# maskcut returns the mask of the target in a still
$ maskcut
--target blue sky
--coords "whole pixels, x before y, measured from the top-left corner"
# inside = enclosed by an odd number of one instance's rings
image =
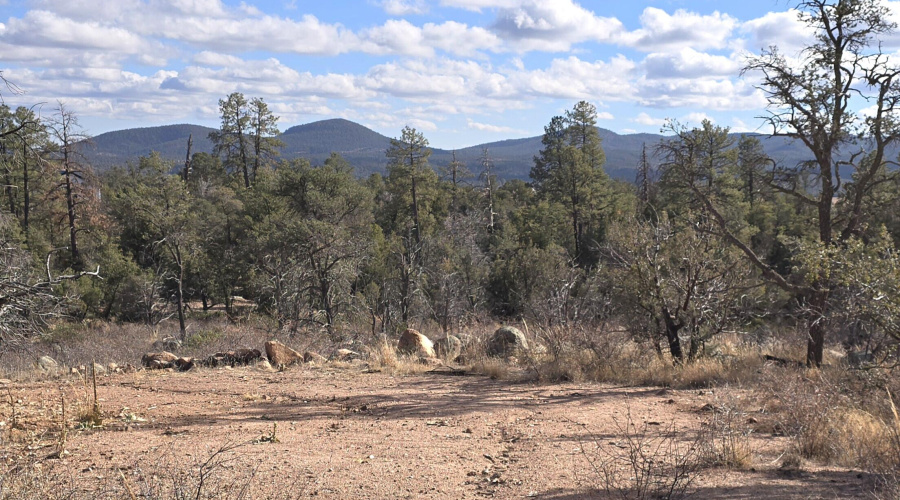
[[[594,103],[600,114],[598,125],[620,133],[658,132],[665,118],[696,125],[703,117],[738,131],[757,130],[766,104],[751,75],[739,75],[746,56],[774,43],[791,55],[806,43],[809,35],[784,0],[725,2],[708,0],[608,1],[540,0],[365,0],[356,2],[320,0],[234,1],[210,0],[0,0],[0,71],[25,92],[19,96],[0,89],[7,106],[42,104],[46,114],[60,101],[76,112],[87,131],[95,135],[115,129],[181,123],[218,126],[217,100],[234,91],[263,98],[280,118],[280,129],[327,118],[344,117],[393,137],[407,124],[421,130],[435,147],[457,148],[501,139],[539,135],[550,119],[582,99]]]

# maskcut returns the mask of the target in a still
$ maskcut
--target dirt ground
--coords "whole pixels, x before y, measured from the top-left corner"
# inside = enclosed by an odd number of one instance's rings
[[[243,487],[248,498],[519,498],[566,499],[604,497],[602,473],[593,465],[623,449],[621,428],[629,422],[650,432],[671,427],[687,440],[709,416],[709,406],[724,398],[723,390],[689,391],[567,383],[547,385],[494,380],[478,375],[454,375],[445,370],[418,375],[394,376],[357,366],[296,367],[282,372],[265,372],[252,367],[195,370],[185,373],[143,371],[98,377],[98,395],[104,419],[102,428],[77,429],[77,414],[90,406],[91,390],[79,377],[9,384],[2,391],[2,458],[9,467],[30,460],[45,477],[63,478],[76,495],[100,497],[103,487],[114,497],[150,496],[154,488],[180,484],[196,490],[202,476],[206,495],[232,497]],[[697,472],[694,498],[866,498],[872,490],[872,478],[854,471],[805,464],[797,471],[780,470],[778,460],[788,445],[786,439],[761,431],[752,433],[753,464],[742,469],[710,468]],[[62,458],[45,458],[57,448],[62,394],[66,395],[69,429]],[[765,422],[763,406],[748,418],[748,422]]]

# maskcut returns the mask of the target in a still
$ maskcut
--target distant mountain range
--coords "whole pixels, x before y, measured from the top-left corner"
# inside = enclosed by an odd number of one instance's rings
[[[280,137],[284,145],[281,156],[287,159],[308,158],[313,165],[321,164],[333,152],[339,153],[354,166],[359,176],[367,176],[374,172],[385,172],[386,163],[385,152],[391,143],[389,138],[356,123],[342,119],[330,119],[292,127],[284,131]],[[188,136],[193,135],[193,152],[212,152],[212,144],[207,137],[214,129],[196,125],[183,124],[123,130],[105,133],[92,138],[92,146],[85,148],[85,156],[98,169],[136,162],[138,158],[157,150],[164,159],[180,164],[185,160]],[[469,170],[476,174],[481,171],[480,160],[483,148],[487,148],[494,162],[496,174],[503,179],[528,179],[534,156],[541,150],[541,136],[507,140],[476,145],[455,151],[457,159],[467,164]],[[610,176],[625,180],[634,180],[642,145],[646,144],[649,152],[664,136],[656,134],[632,134],[622,135],[600,128],[599,132],[607,159],[605,167]],[[758,135],[768,154],[781,163],[794,164],[810,157],[803,146],[784,139]],[[434,148],[429,162],[437,169],[450,163],[454,151]]]

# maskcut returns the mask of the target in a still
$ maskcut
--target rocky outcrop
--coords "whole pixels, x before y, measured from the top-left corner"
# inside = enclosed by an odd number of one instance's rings
[[[197,362],[194,358],[188,357],[180,357],[173,362],[173,368],[179,371],[189,371],[197,366]]]
[[[163,352],[148,353],[143,356],[141,361],[141,365],[149,369],[165,369],[174,367],[174,363],[179,357],[170,352],[166,351],[161,351]]]
[[[262,358],[262,353],[256,349],[250,349],[242,348],[232,351],[220,352],[206,358],[203,364],[210,367],[219,367],[228,366],[232,367],[253,364]]]

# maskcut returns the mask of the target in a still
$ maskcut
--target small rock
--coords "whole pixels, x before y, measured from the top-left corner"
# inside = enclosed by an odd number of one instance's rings
[[[106,368],[102,365],[98,363],[93,363],[92,367],[93,369],[93,373],[97,375],[103,375],[107,374],[107,372]]]
[[[274,369],[268,360],[269,359],[262,359],[256,364],[256,368],[261,371],[264,371],[269,372],[274,371]]]
[[[112,362],[107,365],[107,369],[109,373],[117,373],[121,372],[121,370],[117,363]]]

